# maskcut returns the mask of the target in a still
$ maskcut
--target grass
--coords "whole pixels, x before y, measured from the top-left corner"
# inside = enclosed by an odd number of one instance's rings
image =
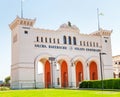
[[[107,91],[91,90],[70,90],[64,89],[66,90],[62,89],[39,89],[35,90],[12,90],[4,91],[0,91],[0,97],[120,97],[120,92],[116,91]]]

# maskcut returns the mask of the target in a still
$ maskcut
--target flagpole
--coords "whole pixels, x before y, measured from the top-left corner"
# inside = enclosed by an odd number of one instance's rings
[[[21,0],[21,18],[23,18],[23,0]]]
[[[98,27],[98,32],[100,30],[100,26],[99,15],[99,9],[97,7],[97,15]]]

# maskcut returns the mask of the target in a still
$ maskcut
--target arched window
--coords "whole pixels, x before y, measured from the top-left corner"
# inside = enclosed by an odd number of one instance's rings
[[[41,37],[41,42],[43,42],[43,37]]]
[[[53,43],[55,43],[55,37],[53,40]]]
[[[51,43],[51,38],[49,38],[49,42]]]
[[[46,36],[45,41],[47,44],[47,38]]]
[[[98,43],[96,43],[96,47],[98,47]]]
[[[73,45],[76,45],[76,37],[73,37]]]
[[[69,35],[68,40],[68,41],[71,46],[71,37]]]
[[[95,42],[93,42],[93,47],[95,47]]]
[[[58,45],[60,43],[58,38],[57,41]]]
[[[87,40],[87,46],[89,46],[89,42]]]
[[[36,40],[37,38],[37,42],[39,42],[39,37],[37,35]]]
[[[85,41],[83,41],[84,47],[85,45]]]
[[[63,36],[63,43],[66,44],[67,44],[66,36]]]
[[[82,46],[82,41],[80,41],[80,46]]]

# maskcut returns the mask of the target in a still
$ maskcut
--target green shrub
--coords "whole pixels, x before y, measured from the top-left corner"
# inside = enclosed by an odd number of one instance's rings
[[[10,88],[6,87],[0,87],[0,91],[10,90]]]
[[[100,80],[96,80],[84,81],[78,86],[81,88],[96,88],[101,89],[102,87],[102,82],[103,84],[103,88],[106,89],[120,89],[120,79],[106,79],[108,80],[103,80],[103,82]]]

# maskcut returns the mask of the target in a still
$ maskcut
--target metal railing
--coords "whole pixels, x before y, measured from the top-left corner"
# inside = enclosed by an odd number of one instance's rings
[[[12,88],[10,89],[34,89],[47,88],[76,88],[76,83],[74,82],[65,83],[59,84],[56,82],[52,83],[54,84],[48,83],[46,83],[46,84],[42,82],[36,82],[36,84],[34,83],[11,83],[10,87]]]

